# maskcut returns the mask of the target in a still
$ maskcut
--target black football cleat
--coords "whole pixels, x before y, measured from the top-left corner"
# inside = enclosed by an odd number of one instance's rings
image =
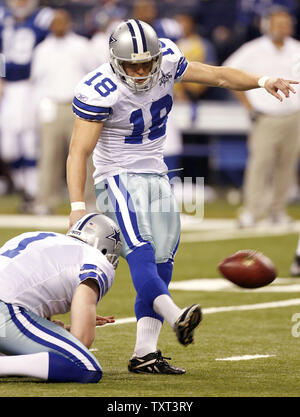
[[[170,374],[177,375],[186,373],[185,369],[178,368],[173,366],[168,363],[166,359],[170,360],[170,358],[163,357],[161,351],[157,350],[156,352],[150,353],[142,357],[135,357],[130,360],[129,359],[128,368],[129,371],[135,373],[141,373],[164,374]]]
[[[183,310],[184,311],[175,323],[174,328],[178,341],[185,346],[190,345],[193,341],[194,329],[199,325],[202,319],[202,314],[200,305],[195,304]]]

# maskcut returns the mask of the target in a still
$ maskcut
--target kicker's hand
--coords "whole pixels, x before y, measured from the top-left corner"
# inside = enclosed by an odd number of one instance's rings
[[[270,78],[266,80],[264,87],[266,90],[280,101],[282,102],[283,101],[283,97],[278,92],[282,92],[287,99],[290,95],[290,93],[291,93],[295,94],[296,92],[292,86],[290,85],[293,84],[299,84],[299,82],[297,81],[291,80],[287,80],[280,78]]]
[[[114,323],[115,321],[114,317],[112,316],[105,317],[97,315],[96,316],[96,326],[100,326],[110,323]]]

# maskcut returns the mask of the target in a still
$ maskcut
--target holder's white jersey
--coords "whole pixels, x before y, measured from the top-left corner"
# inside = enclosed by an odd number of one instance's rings
[[[0,300],[23,307],[43,317],[49,317],[55,314],[63,314],[69,311],[73,295],[78,285],[87,279],[92,278],[98,283],[100,291],[99,301],[109,289],[113,283],[115,271],[113,267],[99,250],[69,236],[51,232],[28,232],[13,238],[0,248]]]
[[[163,53],[160,75],[157,84],[147,92],[133,92],[122,81],[118,79],[109,63],[103,64],[94,71],[88,74],[76,87],[73,105],[73,111],[78,117],[95,122],[104,122],[101,134],[93,154],[93,158],[95,169],[94,176],[95,184],[110,176],[120,174],[121,172],[162,173],[168,171],[163,159],[163,149],[166,136],[166,125],[168,114],[172,108],[173,100],[174,83],[180,81],[187,67],[188,63],[179,48],[170,39],[160,39]]]

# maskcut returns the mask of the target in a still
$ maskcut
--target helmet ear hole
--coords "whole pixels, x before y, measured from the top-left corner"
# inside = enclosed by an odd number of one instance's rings
[[[93,213],[87,214],[77,221],[67,233],[67,236],[69,236],[87,244],[101,252],[114,267],[115,269],[117,265],[116,262],[121,252],[122,244],[119,227],[113,220],[103,214]]]

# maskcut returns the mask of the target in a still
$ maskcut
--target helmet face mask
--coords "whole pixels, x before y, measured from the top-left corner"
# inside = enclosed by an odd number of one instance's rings
[[[118,60],[117,58],[112,58],[115,62],[114,68],[116,73],[123,82],[132,90],[136,92],[147,91],[154,87],[158,80],[159,75],[159,71],[161,64],[161,57],[160,55],[148,61],[144,61],[140,62],[140,61],[135,62],[125,61]],[[152,64],[148,75],[139,77],[137,76],[132,76],[126,73],[123,64],[127,62],[131,64],[150,62]]]
[[[67,232],[67,236],[75,238],[89,245],[98,249],[107,259],[113,266],[115,270],[118,265],[118,260],[122,246],[119,227],[108,217],[102,214],[94,213],[90,213],[83,217],[73,225],[73,227]]]
[[[160,43],[154,30],[151,26],[144,22],[135,19],[131,19],[120,24],[111,35],[109,43],[110,58],[110,62],[113,69],[118,78],[130,89],[135,92],[140,92],[147,91],[156,85],[159,77],[162,57],[162,52]],[[142,64],[148,62],[152,63],[149,72],[146,76],[139,77],[127,74],[124,68],[124,63],[133,64]]]

